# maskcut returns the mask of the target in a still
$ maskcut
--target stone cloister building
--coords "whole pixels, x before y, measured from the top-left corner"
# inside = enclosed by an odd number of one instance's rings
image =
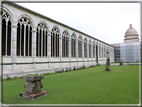
[[[0,47],[2,51],[0,56],[2,57],[3,67],[3,76],[9,75],[13,76],[27,73],[42,72],[55,72],[56,69],[64,69],[85,66],[95,65],[96,63],[103,64],[106,62],[106,52],[109,51],[109,55],[111,62],[114,62],[114,47],[109,44],[102,41],[75,29],[61,23],[47,17],[34,12],[30,10],[16,4],[8,2],[3,2],[1,8],[2,6],[1,25],[2,28],[1,39],[2,42]]]

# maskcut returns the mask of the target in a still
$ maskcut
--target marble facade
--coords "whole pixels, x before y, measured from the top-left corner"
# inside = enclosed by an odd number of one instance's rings
[[[97,63],[101,64],[105,64],[106,60],[106,52],[109,51],[110,62],[114,62],[114,47],[109,44],[75,29],[56,21],[45,16],[41,15],[23,7],[13,3],[7,2],[2,3],[2,14],[1,18],[2,22],[0,22],[0,27],[2,27],[2,32],[6,32],[2,34],[0,38],[2,42],[0,47],[3,52],[0,52],[0,57],[2,58],[3,70],[3,78],[6,78],[7,75],[11,76],[11,77],[24,75],[28,73],[40,73],[55,72],[55,69],[60,68],[58,69],[64,68],[64,69],[77,67],[94,65]]]

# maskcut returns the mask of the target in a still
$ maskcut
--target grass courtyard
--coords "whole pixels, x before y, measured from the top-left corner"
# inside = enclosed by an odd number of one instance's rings
[[[6,104],[138,104],[139,102],[139,65],[124,65],[122,66],[111,66],[111,71],[107,72],[105,70],[105,66],[100,66],[94,67],[78,70],[68,72],[58,73],[47,75],[45,75],[43,81],[42,79],[43,85],[42,91],[48,91],[48,95],[44,97],[31,101],[26,99],[23,99],[19,97],[19,93],[27,90],[24,87],[25,80],[21,79],[16,79],[7,81],[3,81],[3,103]]]

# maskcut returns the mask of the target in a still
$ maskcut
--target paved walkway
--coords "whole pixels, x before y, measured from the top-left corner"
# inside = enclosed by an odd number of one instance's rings
[[[123,63],[123,65],[140,65],[140,63]],[[111,63],[113,64],[109,64],[112,65],[119,65],[119,63]]]

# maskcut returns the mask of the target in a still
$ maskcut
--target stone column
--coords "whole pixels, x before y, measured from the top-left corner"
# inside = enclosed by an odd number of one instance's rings
[[[16,53],[17,51],[16,46],[17,42],[16,44],[17,40],[17,24],[15,23],[13,23],[11,27],[12,27],[12,69],[15,70],[16,68],[16,60],[17,56]]]
[[[84,41],[82,41],[82,54],[83,64],[84,66]]]
[[[29,51],[29,46],[30,34],[30,26],[28,26],[28,56],[29,58],[29,53],[30,49]],[[31,37],[33,38],[33,36]],[[31,40],[33,41],[33,39]]]
[[[69,36],[69,42],[68,45],[69,43],[68,47],[69,57],[69,66],[71,66],[71,38]]]
[[[104,46],[103,48],[103,59],[104,57]]]
[[[47,52],[48,58],[48,64],[49,62],[48,66],[50,69],[51,65],[51,32],[49,30],[47,35],[48,37],[48,43],[47,41],[48,45],[48,54]]]
[[[76,54],[77,64],[78,66],[78,40],[76,39],[75,43],[76,41]]]
[[[46,50],[47,52],[47,56],[45,57],[48,57],[48,36],[46,32],[47,40],[46,38],[47,45],[46,49],[47,48]],[[48,32],[48,31],[47,30],[47,32]]]
[[[36,43],[37,45],[36,40],[36,35],[37,37],[36,33],[36,29],[32,29],[32,38],[33,50],[33,69],[36,69]]]
[[[102,61],[102,49],[100,45],[100,64]]]
[[[94,59],[95,59],[94,63],[96,63],[96,43],[94,46]]]
[[[1,16],[3,15],[0,15],[0,64],[2,63],[1,60],[2,61],[1,57],[2,58],[1,52],[2,54],[2,49],[1,51],[2,47],[1,49],[2,43],[2,39],[1,41],[2,35],[2,26],[1,28],[2,24],[2,20]],[[2,81],[1,83],[2,79],[1,79],[0,80],[0,87],[2,87]],[[2,78],[1,77],[3,73],[0,71],[0,78]],[[1,89],[0,88],[0,93],[2,93]],[[0,94],[0,99],[2,99],[1,95]],[[1,1],[0,3],[0,8],[1,6]],[[2,13],[1,10],[2,10],[1,8],[0,13]],[[1,65],[0,68],[1,71]],[[1,102],[0,101],[0,103],[1,103]]]
[[[101,51],[102,53],[102,59],[103,57],[103,46]]]
[[[104,53],[106,59],[106,46],[104,50],[105,51],[105,55]]]
[[[95,45],[94,49],[95,49],[94,53],[95,55],[94,55],[96,59],[96,45]]]
[[[72,48],[71,51],[72,57],[74,57],[74,47],[75,49],[74,44],[74,39],[71,38],[71,44],[72,42],[71,47]]]
[[[93,45],[91,43],[91,53],[92,65],[93,63]]]
[[[5,48],[5,56],[7,56],[7,43],[8,31],[8,22],[6,20],[6,38],[5,45],[6,43]]]
[[[2,50],[1,51],[2,48],[2,39],[1,41],[2,37],[2,26],[1,28],[2,24],[2,17],[1,16],[3,15],[0,15],[0,64],[3,62],[1,62],[2,60],[1,61],[2,56],[1,58],[2,54],[1,56]],[[1,70],[1,66],[0,65],[0,70]],[[0,78],[1,76],[1,72],[0,73]],[[0,1],[0,5],[1,7],[1,3]],[[0,81],[0,85],[1,87],[1,83]],[[1,13],[2,8],[0,11]],[[0,91],[1,93],[1,89]],[[1,95],[0,97],[1,99]],[[11,51],[12,51],[12,50],[11,49]]]
[[[24,24],[24,58],[26,54],[26,24]]]
[[[108,53],[109,51],[108,57],[110,57],[110,52],[108,47]]]
[[[111,49],[109,47],[109,53],[110,53],[109,57],[111,58]]]
[[[98,61],[100,56],[99,54],[100,48],[98,44]]]
[[[21,46],[22,38],[21,40],[22,34],[22,23],[20,23],[20,48],[19,52],[20,50],[20,55],[18,56],[21,56]]]
[[[113,51],[113,63],[115,61],[115,57],[114,48]]]
[[[53,37],[54,39],[54,55],[52,56],[56,57],[56,32]]]
[[[111,61],[113,61],[113,56],[112,58],[113,53],[112,55],[112,50],[111,48]]]
[[[104,64],[105,62],[104,58],[105,59],[104,53],[105,55],[104,46],[103,49],[103,60]]]
[[[100,52],[100,48],[98,44],[98,61],[99,63],[100,54],[99,56]]]
[[[47,49],[46,44],[47,40],[46,39],[46,29],[44,29],[44,57],[46,57],[46,47]]]
[[[60,67],[62,67],[62,37],[60,33],[59,38],[59,51],[60,63]]]
[[[87,54],[88,66],[89,64],[89,43],[87,41]]]
[[[40,56],[40,52],[41,48],[39,42],[40,44],[40,29],[38,29],[38,57],[40,57],[39,54]]]
[[[44,41],[43,36],[43,27],[41,30],[41,57],[43,57],[43,39]]]
[[[66,35],[64,39],[65,39],[64,42],[65,40],[64,45],[65,45],[64,50],[65,54],[64,57],[66,57]]]

